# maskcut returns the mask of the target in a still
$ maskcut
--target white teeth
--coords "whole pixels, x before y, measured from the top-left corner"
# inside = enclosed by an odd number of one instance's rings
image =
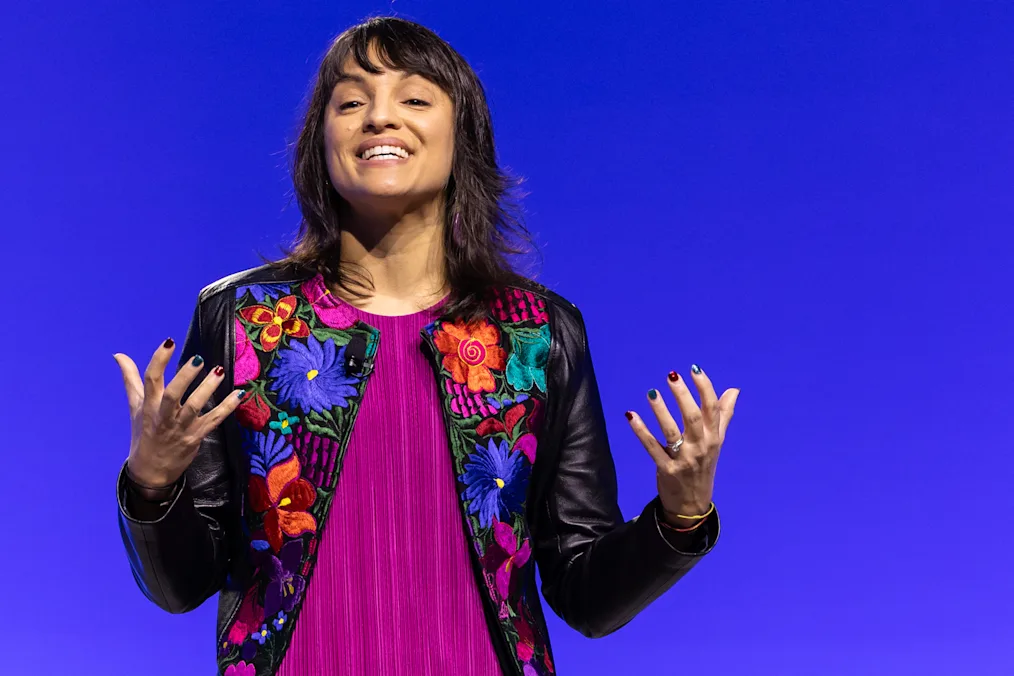
[[[363,152],[361,156],[364,160],[368,160],[372,158],[383,159],[406,158],[410,155],[405,149],[395,146],[388,146],[375,146],[370,148]]]

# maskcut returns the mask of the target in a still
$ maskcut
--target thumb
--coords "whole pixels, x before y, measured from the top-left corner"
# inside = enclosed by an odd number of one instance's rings
[[[127,355],[121,353],[117,353],[112,356],[119,366],[128,398],[128,402],[132,413],[139,409],[143,405],[144,396],[143,383],[137,366],[133,360]]]

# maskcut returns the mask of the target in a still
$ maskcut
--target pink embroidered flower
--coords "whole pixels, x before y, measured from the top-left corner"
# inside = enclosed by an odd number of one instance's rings
[[[239,663],[231,665],[224,671],[224,676],[256,676],[256,671],[255,666],[244,661],[240,661]]]
[[[517,440],[514,445],[514,451],[520,451],[526,456],[530,463],[534,464],[536,456],[537,442],[536,436],[530,433],[526,433]]]
[[[301,292],[313,308],[317,316],[323,324],[329,327],[339,329],[347,329],[355,324],[356,318],[350,306],[333,296],[323,280],[323,276],[319,274],[303,283],[300,288]]]
[[[239,386],[257,378],[260,372],[260,364],[254,347],[239,319],[235,319],[235,350],[234,385]]]
[[[494,537],[495,541],[489,545],[482,561],[483,569],[489,571],[495,571],[496,591],[500,599],[509,599],[512,585],[516,586],[515,569],[522,567],[529,561],[531,551],[529,542],[526,538],[520,548],[517,544],[517,539],[510,524],[494,519],[493,524]]]
[[[228,642],[237,645],[241,645],[251,633],[264,623],[264,609],[256,602],[256,589],[251,589],[244,598],[235,620],[228,633]]]
[[[530,625],[521,617],[519,616],[514,618],[514,625],[518,635],[518,641],[516,649],[517,659],[525,664],[530,661],[534,655],[535,651],[534,641],[535,643],[534,633]]]
[[[513,288],[508,289],[496,289],[495,298],[492,304],[493,313],[500,321],[517,323],[531,319],[537,324],[548,322],[548,315],[545,309],[545,301],[529,291]]]
[[[539,676],[537,670],[530,664],[525,664],[523,670],[523,676]]]
[[[488,405],[480,394],[467,391],[462,385],[455,383],[450,379],[445,379],[445,389],[452,397],[450,407],[453,412],[466,418],[476,415],[488,416],[496,412],[494,408]]]

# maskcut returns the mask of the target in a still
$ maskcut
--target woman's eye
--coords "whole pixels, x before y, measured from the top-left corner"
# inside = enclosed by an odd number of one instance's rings
[[[417,106],[420,105],[426,106],[424,105],[430,105],[426,101],[419,99],[414,98],[406,101],[409,105]]]
[[[352,101],[341,104],[338,108],[341,110],[351,109],[354,106],[358,106],[359,102],[355,101]]]

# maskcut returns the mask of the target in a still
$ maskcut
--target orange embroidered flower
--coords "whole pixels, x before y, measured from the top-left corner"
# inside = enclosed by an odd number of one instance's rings
[[[297,301],[295,295],[289,295],[278,300],[273,309],[264,305],[255,305],[242,308],[239,314],[247,321],[263,327],[260,332],[259,338],[261,346],[265,351],[271,351],[278,345],[283,334],[298,338],[310,336],[309,326],[302,320],[294,316],[297,306]]]
[[[484,319],[466,324],[460,320],[456,323],[444,322],[435,334],[435,345],[444,356],[443,366],[451,375],[454,381],[465,386],[473,392],[495,392],[495,382],[490,369],[503,370],[506,363],[506,352],[500,345],[500,331]]]
[[[291,537],[296,537],[304,533],[316,531],[316,520],[306,510],[312,505],[316,496],[316,491],[311,483],[300,477],[300,464],[296,454],[292,454],[289,459],[272,467],[268,472],[266,478],[258,475],[252,475],[250,486],[251,506],[258,512],[263,513],[264,534],[275,553],[281,550],[283,533]]]

